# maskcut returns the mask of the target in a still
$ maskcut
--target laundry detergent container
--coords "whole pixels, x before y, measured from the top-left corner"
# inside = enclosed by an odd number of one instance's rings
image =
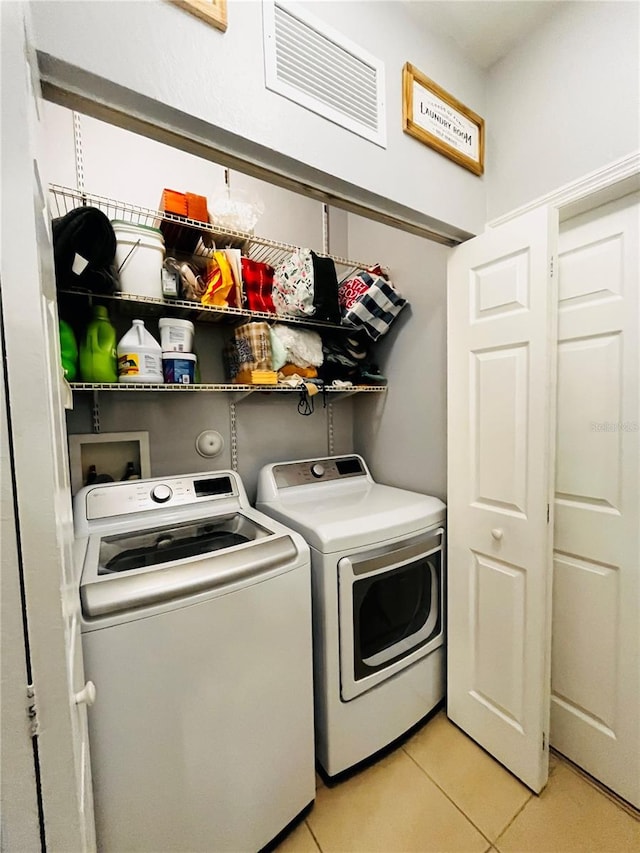
[[[164,257],[164,237],[159,229],[118,220],[113,220],[112,224],[117,243],[116,248],[115,264],[117,268],[121,292],[137,296],[163,298],[162,283],[162,268]]]
[[[162,351],[160,346],[153,336],[147,331],[142,320],[135,319],[131,328],[119,341],[117,347],[118,383],[141,383],[160,384],[164,383],[164,379],[162,367]]]

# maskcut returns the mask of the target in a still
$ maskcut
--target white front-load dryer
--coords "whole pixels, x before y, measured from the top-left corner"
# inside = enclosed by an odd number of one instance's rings
[[[256,508],[302,534],[311,547],[313,621],[316,758],[330,778],[350,768],[391,743],[427,715],[444,697],[444,637],[445,505],[437,498],[376,483],[360,455],[269,464],[260,471]]]

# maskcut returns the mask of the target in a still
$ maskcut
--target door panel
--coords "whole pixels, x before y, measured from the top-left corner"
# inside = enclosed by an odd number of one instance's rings
[[[477,352],[472,355],[473,362],[471,384],[472,433],[474,437],[474,457],[472,470],[475,474],[474,493],[474,505],[478,508],[499,508],[505,512],[526,516],[526,467],[527,421],[526,415],[528,370],[528,353],[526,345]],[[497,466],[494,461],[501,458],[504,464]]]
[[[471,671],[475,673],[475,685],[471,695],[519,731],[523,731],[523,701],[524,691],[522,663],[523,657],[523,645],[522,626],[525,613],[525,577],[522,568],[473,553],[473,575],[471,600],[474,604],[472,642],[474,658]],[[496,660],[501,660],[502,666],[496,667]],[[509,654],[503,654],[506,645]]]
[[[0,374],[0,471],[0,540],[2,544],[0,614],[0,669],[2,673],[2,687],[0,693],[0,776],[3,780],[1,803],[0,847],[4,850],[23,851],[37,851],[40,846],[39,815],[36,776],[36,765],[29,720],[27,715],[26,686],[30,679],[28,654],[25,639],[20,583],[20,573],[17,526],[14,505],[15,497],[8,436],[9,423],[6,402],[4,370]],[[2,333],[0,329],[0,351],[4,351]]]
[[[7,397],[11,420],[12,455],[15,475],[16,507],[29,648],[38,709],[39,779],[47,849],[81,851],[95,848],[86,710],[74,700],[84,681],[78,621],[79,600],[72,553],[73,529],[67,454],[51,234],[37,155],[40,128],[37,62],[29,41],[29,4],[0,4],[2,20],[2,74],[13,83],[3,91],[2,308],[6,350]]]
[[[556,512],[551,733],[553,746],[636,806],[640,806],[640,725],[637,710],[640,705],[640,524],[640,436],[638,318],[639,241],[640,221],[637,194],[564,223],[561,234],[559,290]]]
[[[449,371],[448,616],[448,716],[535,791],[540,791],[547,779],[550,660],[550,595],[551,547],[548,518],[552,484],[553,448],[552,436],[553,396],[548,395],[555,373],[555,284],[550,274],[557,230],[557,215],[542,208],[464,244],[453,251],[449,266]]]

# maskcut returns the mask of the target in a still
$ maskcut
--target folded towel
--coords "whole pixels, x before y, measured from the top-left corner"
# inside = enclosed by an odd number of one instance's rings
[[[331,258],[321,257],[311,250],[313,269],[313,291],[314,319],[326,321],[336,324],[340,324],[341,316],[338,298],[338,284],[335,263]]]
[[[315,311],[313,300],[314,294],[313,264],[311,251],[307,249],[300,249],[292,254],[276,268],[274,273],[272,297],[276,312],[281,315],[306,316],[313,316]]]
[[[349,307],[343,308],[342,323],[361,329],[373,340],[377,340],[387,332],[392,322],[407,303],[406,299],[397,292],[392,284],[380,276],[372,276],[364,271],[359,277],[367,286],[366,290],[354,298]],[[353,284],[355,280],[350,280],[347,287],[343,288],[342,299],[344,305],[354,294]]]

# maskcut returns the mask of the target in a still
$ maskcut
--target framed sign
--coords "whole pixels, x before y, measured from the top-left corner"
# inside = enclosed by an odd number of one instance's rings
[[[484,171],[484,120],[407,62],[403,70],[403,127],[404,131],[477,175],[482,175]]]
[[[226,31],[227,27],[227,15],[226,0],[170,0],[176,5],[186,10],[222,31]]]

